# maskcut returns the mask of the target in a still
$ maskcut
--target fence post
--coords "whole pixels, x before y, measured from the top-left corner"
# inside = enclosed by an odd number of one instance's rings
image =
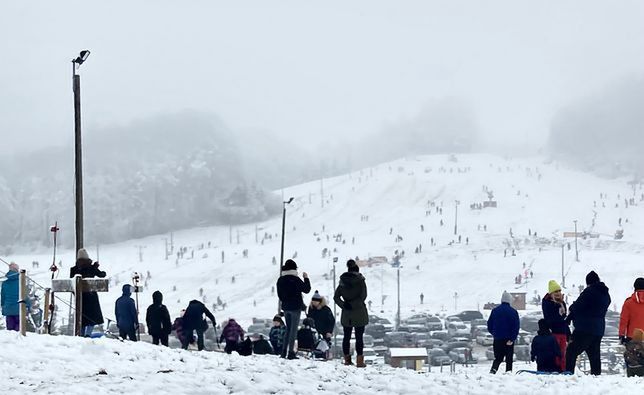
[[[82,331],[82,276],[77,274],[74,278],[74,286],[75,308],[75,315],[74,336],[83,336]]]
[[[19,326],[20,334],[24,336],[26,335],[26,326],[27,322],[26,317],[27,313],[26,298],[27,293],[26,280],[26,269],[21,269],[19,273],[19,310]]]
[[[45,291],[44,302],[45,310],[44,308],[43,326],[44,334],[49,334],[49,322],[51,318],[50,309],[51,289],[46,287]]]

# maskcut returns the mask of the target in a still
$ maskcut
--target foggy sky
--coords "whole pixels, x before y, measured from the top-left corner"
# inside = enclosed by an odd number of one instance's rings
[[[428,101],[444,97],[456,97],[473,107],[488,146],[529,144],[536,147],[545,144],[552,116],[561,106],[625,76],[644,73],[644,2],[638,1],[323,1],[125,1],[103,2],[75,1],[2,1],[0,8],[0,137],[5,150],[23,150],[70,142],[73,135],[73,117],[70,61],[82,49],[91,49],[91,56],[81,68],[84,134],[104,126],[186,109],[213,112],[231,127],[267,130],[301,144],[357,138],[380,130],[386,125],[414,117]]]

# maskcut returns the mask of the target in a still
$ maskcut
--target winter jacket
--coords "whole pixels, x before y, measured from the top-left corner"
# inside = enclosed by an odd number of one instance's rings
[[[208,310],[204,304],[197,300],[191,300],[184,314],[183,319],[183,326],[186,331],[195,330],[199,330],[203,329],[204,325],[204,321],[203,316],[204,314],[210,319],[214,326],[216,326],[216,321],[214,315]]]
[[[307,314],[307,317],[313,319],[315,323],[315,328],[318,333],[323,336],[326,336],[327,333],[333,333],[335,328],[335,318],[332,311],[327,304],[326,298],[323,298],[318,309],[312,305],[309,306]]]
[[[146,314],[146,322],[148,329],[148,333],[153,336],[159,336],[165,334],[170,334],[172,330],[172,326],[169,313],[165,305],[162,304],[163,296],[161,292],[155,291],[153,294],[153,304],[148,307]]]
[[[596,336],[603,336],[605,329],[605,318],[606,312],[611,303],[611,299],[607,288],[603,282],[598,282],[587,287],[582,292],[575,302],[570,306],[568,318],[568,322],[572,320],[576,331]]]
[[[253,351],[253,345],[251,340],[248,336],[245,340],[240,343],[237,349],[238,354],[241,356],[248,356],[252,355]]]
[[[2,283],[1,292],[1,307],[3,316],[17,316],[20,314],[19,295],[19,272],[14,271],[10,271],[5,274],[6,280]]]
[[[300,279],[296,270],[283,271],[277,282],[277,291],[279,299],[282,304],[282,309],[285,311],[301,311],[305,309],[305,305],[302,297],[302,293],[308,294],[311,290],[310,282],[308,278]]]
[[[284,325],[278,326],[280,327],[273,326],[269,333],[269,339],[275,353],[276,354],[280,354],[283,348],[284,344],[284,337],[286,333],[286,326]]]
[[[226,342],[237,342],[243,339],[244,333],[243,329],[241,327],[234,319],[230,319],[223,329],[220,338],[220,342],[226,340]]]
[[[520,324],[519,316],[517,311],[511,307],[509,303],[504,302],[500,305],[493,309],[487,322],[487,326],[489,333],[493,336],[495,340],[508,340],[515,341],[518,335]]]
[[[172,325],[172,330],[174,330],[177,338],[183,345],[185,343],[186,335],[184,327],[184,322],[183,317],[177,317],[174,321]],[[190,339],[190,343],[192,343],[194,339]]]
[[[124,330],[130,330],[138,325],[138,316],[134,300],[131,297],[131,285],[125,284],[122,289],[122,296],[117,299],[115,305],[115,315],[118,328]]]
[[[570,331],[568,323],[566,322],[567,312],[567,306],[565,302],[555,302],[550,294],[546,294],[542,300],[542,310],[544,318],[548,324],[548,326],[554,334],[561,334],[570,335]]]
[[[299,329],[297,333],[297,338],[298,350],[314,350],[317,343],[317,337],[314,331],[309,327],[304,327]]]
[[[537,362],[537,370],[544,372],[554,372],[559,371],[556,361],[556,357],[561,357],[561,352],[559,346],[554,336],[550,335],[549,331],[545,333],[541,332],[532,340],[531,351],[531,360]]]
[[[634,291],[633,295],[626,299],[621,310],[619,328],[619,335],[631,338],[633,337],[634,331],[637,328],[644,330],[644,290]]]
[[[338,306],[342,309],[341,320],[342,327],[365,327],[369,322],[369,318],[367,308],[364,302],[367,297],[367,288],[364,276],[358,272],[346,272],[341,275],[339,284],[334,294],[334,300]]]
[[[82,326],[99,325],[104,323],[102,312],[99,300],[98,293],[94,292],[82,292]],[[73,278],[76,274],[81,275],[82,278],[102,278],[106,277],[106,272],[99,270],[97,263],[91,264],[91,260],[83,259],[82,258],[77,260],[76,265],[70,269],[70,278]]]
[[[265,355],[272,354],[273,350],[270,344],[261,334],[259,340],[253,342],[253,353],[257,355]]]

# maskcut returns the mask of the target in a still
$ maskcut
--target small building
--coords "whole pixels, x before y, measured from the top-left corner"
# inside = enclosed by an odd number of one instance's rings
[[[389,348],[390,358],[390,366],[398,368],[400,367],[410,369],[417,371],[421,371],[428,359],[427,348]]]
[[[514,309],[519,310],[526,310],[526,292],[515,292],[510,294],[513,299],[511,305]],[[491,310],[498,306],[498,303],[489,302],[484,305],[483,310]]]

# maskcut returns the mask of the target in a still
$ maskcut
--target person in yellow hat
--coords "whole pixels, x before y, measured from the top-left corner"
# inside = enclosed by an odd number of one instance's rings
[[[570,334],[570,330],[569,325],[566,321],[568,311],[560,285],[554,280],[550,280],[548,284],[548,292],[542,300],[542,310],[545,320],[560,348],[562,354],[556,359],[556,363],[561,372],[565,370],[565,354]]]

